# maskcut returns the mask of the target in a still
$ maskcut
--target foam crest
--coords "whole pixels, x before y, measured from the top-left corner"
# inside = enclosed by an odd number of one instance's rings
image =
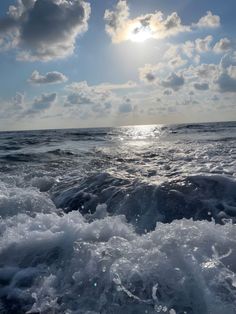
[[[85,313],[91,311],[97,313],[154,313],[158,312],[181,313],[235,313],[236,307],[235,269],[236,247],[236,229],[231,223],[222,226],[207,222],[194,222],[190,220],[175,221],[170,224],[158,224],[154,231],[141,236],[135,233],[132,226],[128,224],[123,216],[108,217],[89,223],[76,211],[60,217],[55,214],[39,214],[34,218],[21,214],[8,218],[1,222],[1,230],[3,235],[0,254],[2,269],[0,273],[1,295],[4,307],[12,311],[16,305],[24,312],[33,313],[37,312],[78,313]]]

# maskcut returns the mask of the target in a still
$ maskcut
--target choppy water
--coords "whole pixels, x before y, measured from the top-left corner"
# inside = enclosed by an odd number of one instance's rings
[[[236,214],[236,123],[224,123],[165,126],[147,126],[98,129],[81,129],[0,133],[0,282],[0,313],[25,313],[110,314],[114,313],[135,314],[157,313],[236,314],[236,230],[234,225]]]

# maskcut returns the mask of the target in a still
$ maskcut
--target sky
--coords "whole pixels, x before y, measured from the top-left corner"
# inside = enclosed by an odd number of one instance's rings
[[[235,20],[236,0],[119,0],[5,0],[0,2],[0,130],[15,130],[114,126],[123,125],[229,121],[236,120],[236,24]]]

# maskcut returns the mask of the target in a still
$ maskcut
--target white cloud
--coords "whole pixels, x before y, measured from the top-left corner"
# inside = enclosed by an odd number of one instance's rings
[[[196,39],[195,44],[195,48],[197,52],[201,52],[200,53],[209,51],[211,49],[210,45],[213,40],[213,37],[210,35],[202,39],[199,39],[201,38]]]
[[[216,28],[220,26],[220,17],[218,15],[214,15],[211,11],[208,11],[206,15],[200,18],[200,19],[197,24],[194,24],[194,26],[196,26],[200,28]]]
[[[20,93],[16,93],[15,97],[14,97],[9,101],[4,104],[1,103],[0,110],[0,114],[1,118],[6,120],[12,121],[14,120],[21,121],[28,118],[40,118],[43,113],[47,113],[50,108],[56,103],[57,99],[57,94],[53,93],[43,94],[37,97],[30,101],[27,101],[25,94]]]
[[[134,110],[134,105],[132,99],[127,95],[132,94],[132,89],[138,88],[138,86],[135,82],[129,81],[126,83],[120,84],[104,83],[97,85],[90,85],[85,81],[80,82],[75,82],[67,86],[66,86],[65,90],[67,94],[65,98],[64,104],[64,108],[65,108],[74,115],[78,113],[83,119],[102,118],[106,117],[108,114],[114,117],[117,116],[117,113],[123,114],[127,114]]]
[[[14,47],[19,49],[18,60],[33,61],[39,60],[42,61],[48,61],[57,58],[63,58],[73,53],[76,39],[79,35],[86,31],[88,27],[87,23],[90,15],[90,4],[82,0],[23,0],[19,0],[16,5],[10,6],[7,15],[0,18],[0,38],[4,38],[5,46]]]
[[[141,36],[145,38],[154,38],[158,39],[163,38],[170,36],[175,35],[181,32],[189,31],[191,29],[187,26],[183,25],[180,18],[176,12],[171,13],[169,16],[165,17],[163,13],[159,11],[157,12],[139,16],[133,19],[130,18],[129,8],[126,0],[119,0],[114,10],[106,10],[104,16],[106,24],[106,32],[111,38],[114,43],[119,43],[123,41],[129,40],[134,41],[139,41],[140,37]]]
[[[234,51],[233,53],[227,54],[222,57],[219,67],[220,71],[218,77],[215,81],[215,84],[217,84],[220,92],[224,93],[226,92],[235,93],[236,91],[236,54]]]
[[[97,88],[105,89],[113,91],[116,90],[121,90],[132,89],[137,87],[137,83],[133,81],[127,81],[129,82],[119,84],[109,83],[104,83],[97,85]]]
[[[209,10],[206,15],[200,18],[198,22],[191,25],[183,25],[181,19],[177,13],[178,12],[172,12],[169,16],[165,16],[160,10],[153,13],[145,14],[134,18],[130,18],[130,11],[126,0],[119,0],[113,10],[105,10],[104,19],[106,23],[106,27],[105,28],[107,33],[111,38],[113,43],[118,43],[129,40],[132,41],[142,41],[149,38],[160,39],[176,35],[182,32],[188,32],[196,28],[215,28],[220,26],[220,16],[215,15]]]
[[[89,86],[87,82],[85,81],[81,81],[83,82],[73,83],[67,86],[66,89],[70,91],[70,93],[67,97],[66,105],[75,105],[94,104],[102,104],[109,101],[112,96],[111,92],[108,88],[104,87],[94,86]]]
[[[63,74],[59,72],[55,71],[49,72],[44,75],[42,75],[37,71],[35,70],[28,81],[32,84],[54,84],[66,82],[68,80],[66,76]]]
[[[179,68],[187,64],[187,60],[181,59],[183,58],[179,55],[178,55],[172,59],[168,61],[168,64],[169,68],[174,69]]]
[[[211,90],[213,92],[218,89],[219,92],[224,93],[232,93],[236,92],[236,54],[234,53],[224,54],[219,63],[220,64],[202,64],[198,66],[191,66],[183,71],[183,75],[188,82],[194,81],[193,85],[195,89],[200,90]]]
[[[156,64],[152,65],[151,64],[147,64],[143,67],[139,69],[139,76],[140,80],[146,83],[156,83],[158,77],[160,78],[163,74],[164,73],[169,72],[182,67],[187,64],[187,60],[182,59],[180,55],[177,55],[166,62],[166,61],[160,62]]]
[[[234,51],[235,52],[225,54],[221,59],[220,63],[220,67],[223,71],[224,70],[230,67],[231,66],[236,66],[236,52]]]
[[[157,73],[160,69],[162,66],[159,64],[154,65],[148,64],[145,65],[145,66],[139,69],[139,76],[141,81],[149,83],[152,83],[156,81]]]
[[[221,39],[215,44],[214,49],[213,47],[214,52],[219,53],[223,53],[227,52],[231,50],[233,46],[231,40],[230,40],[227,38],[223,38]]]

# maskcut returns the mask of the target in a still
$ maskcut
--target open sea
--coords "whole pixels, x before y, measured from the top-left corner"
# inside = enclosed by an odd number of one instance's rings
[[[136,126],[131,127],[10,132],[0,132],[0,314],[152,314],[156,313],[177,314],[236,314],[236,122],[201,124]]]

